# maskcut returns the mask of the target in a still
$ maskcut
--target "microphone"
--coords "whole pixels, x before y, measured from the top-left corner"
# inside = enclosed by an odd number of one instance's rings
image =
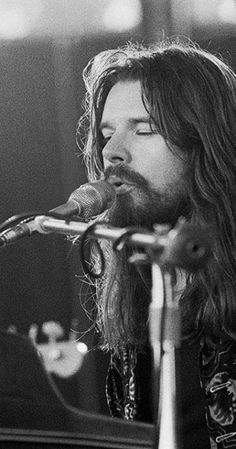
[[[62,217],[71,217],[72,215],[76,215],[84,219],[88,219],[94,216],[98,215],[107,209],[110,208],[116,197],[116,192],[114,186],[106,181],[102,180],[91,183],[88,183],[81,186],[72,193],[69,198],[67,202],[49,211],[58,214]]]
[[[106,181],[102,180],[82,185],[71,194],[67,202],[49,211],[56,214],[62,218],[68,218],[74,215],[76,215],[84,219],[88,219],[100,214],[112,206],[116,196],[116,192],[114,187]],[[38,223],[34,219],[28,222],[20,223],[15,226],[4,231],[0,236],[0,246],[5,246],[15,242],[24,237],[32,235],[33,231],[38,231]]]

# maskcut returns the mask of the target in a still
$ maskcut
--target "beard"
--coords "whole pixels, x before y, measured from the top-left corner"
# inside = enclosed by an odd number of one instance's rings
[[[151,230],[154,224],[168,224],[173,227],[180,216],[187,218],[190,211],[190,205],[182,181],[179,185],[173,184],[167,184],[162,192],[158,191],[150,186],[147,180],[140,174],[121,164],[114,166],[110,166],[104,171],[105,178],[107,181],[111,175],[116,176],[130,183],[135,187],[132,192],[128,192],[123,194],[117,195],[116,199],[112,206],[107,212],[106,217],[111,225],[119,227],[130,226],[141,226]]]
[[[133,253],[134,249],[124,245],[121,251],[114,251],[110,242],[104,241],[103,249],[107,263],[104,275],[97,295],[99,307],[98,323],[103,339],[103,348],[119,351],[123,345],[130,344],[142,351],[149,340],[148,311],[152,282],[150,265],[135,266],[129,263],[129,258]],[[107,167],[104,174],[107,181],[111,175],[118,177],[124,182],[130,183],[134,188],[128,192],[118,195],[111,208],[107,210],[104,217],[112,226],[123,227],[133,226],[146,228],[151,231],[154,224],[167,224],[174,226],[180,216],[188,217],[189,203],[184,185],[166,185],[163,193],[152,188],[144,177],[123,165]]]

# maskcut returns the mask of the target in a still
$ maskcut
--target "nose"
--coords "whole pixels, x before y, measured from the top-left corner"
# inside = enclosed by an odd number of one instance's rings
[[[106,144],[103,149],[102,156],[103,154],[104,165],[105,167],[112,164],[113,165],[121,163],[125,164],[129,164],[131,161],[131,154],[128,148],[127,142],[120,135],[120,137],[113,135]]]

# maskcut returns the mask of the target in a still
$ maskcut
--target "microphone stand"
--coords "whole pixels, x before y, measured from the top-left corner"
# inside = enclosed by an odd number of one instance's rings
[[[176,371],[175,350],[180,341],[180,314],[177,303],[173,297],[172,278],[170,269],[177,266],[181,268],[195,270],[204,265],[210,254],[210,238],[204,231],[195,226],[187,224],[181,218],[174,229],[170,230],[168,226],[154,225],[154,232],[129,232],[129,228],[118,228],[101,225],[89,230],[90,225],[86,223],[47,216],[37,216],[33,221],[22,225],[27,227],[29,234],[36,232],[46,234],[54,232],[70,235],[81,235],[88,230],[88,235],[94,238],[104,238],[114,242],[125,234],[125,230],[129,235],[126,244],[144,248],[151,258],[152,264],[152,295],[149,311],[150,335],[150,342],[153,350],[154,370],[154,383],[155,395],[159,401],[156,413],[154,444],[154,449],[179,449],[177,430],[176,407]]]
[[[174,266],[194,271],[204,265],[210,254],[210,246],[211,242],[209,236],[200,228],[186,223],[180,218],[175,228],[171,230],[167,225],[155,225],[153,233],[131,233],[127,241],[127,245],[141,246],[148,252],[152,263],[152,282],[151,301],[149,309],[149,319],[150,341],[153,352],[153,378],[154,396],[157,400],[154,406],[155,410],[154,437],[154,449],[180,449],[177,425],[177,395],[175,350],[180,344],[181,327],[180,322],[180,312],[177,303],[174,299],[173,290],[173,279],[170,271]],[[46,217],[40,225],[44,230],[78,234],[84,232],[88,225],[82,223],[64,222]],[[103,227],[94,229],[92,237],[104,238],[115,241],[124,233],[125,229],[114,228]]]
[[[175,349],[179,344],[180,340],[180,315],[178,305],[174,302],[173,297],[172,278],[170,273],[166,270],[161,268],[159,264],[159,260],[154,259],[152,263],[152,278],[153,282],[152,291],[152,298],[149,309],[150,340],[153,351],[153,386],[155,398],[159,401],[158,407],[154,404],[155,419],[154,446],[155,449],[177,449],[180,447],[177,429],[177,423],[176,372]]]

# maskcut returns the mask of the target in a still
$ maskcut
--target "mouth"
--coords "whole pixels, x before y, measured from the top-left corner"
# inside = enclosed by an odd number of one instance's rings
[[[134,184],[132,184],[124,180],[123,180],[119,177],[113,175],[108,178],[108,182],[113,185],[116,191],[116,194],[119,195],[124,194],[129,192],[134,188]]]

